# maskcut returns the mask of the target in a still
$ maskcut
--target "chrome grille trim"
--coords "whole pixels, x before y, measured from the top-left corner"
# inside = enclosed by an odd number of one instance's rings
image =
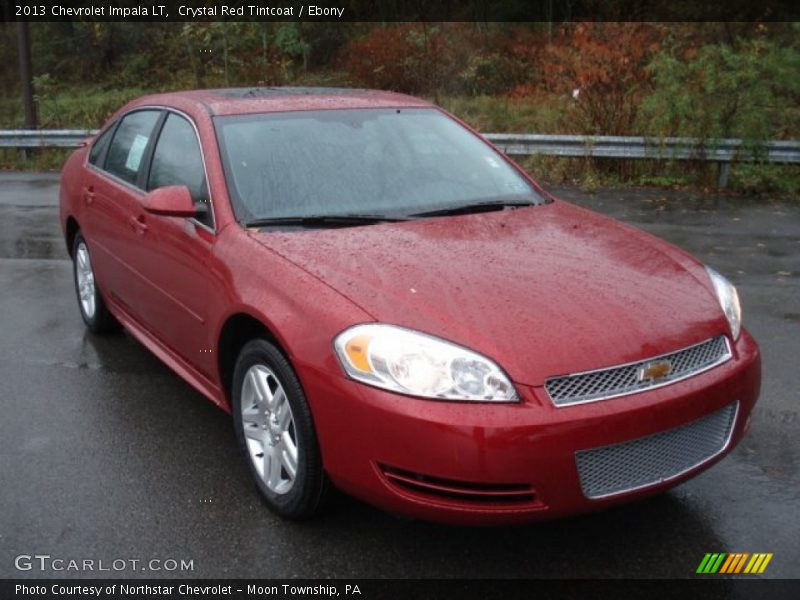
[[[627,442],[576,452],[576,463],[581,487],[585,496],[590,499],[600,499],[644,488],[674,479],[711,460],[726,450],[730,444],[739,409],[739,401],[735,402],[688,424]]]
[[[550,378],[545,381],[545,389],[556,407],[562,407],[599,401],[663,387],[702,373],[722,364],[733,357],[727,337],[723,335],[674,352],[616,366]],[[637,373],[639,369],[656,360],[668,360],[673,363],[673,369],[671,374],[657,381],[638,381]]]

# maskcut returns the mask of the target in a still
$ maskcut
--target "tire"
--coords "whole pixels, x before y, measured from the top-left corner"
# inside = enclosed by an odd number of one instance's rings
[[[80,313],[87,327],[92,333],[101,334],[117,331],[120,327],[118,322],[109,311],[96,284],[90,255],[87,243],[79,230],[75,237],[72,250],[73,266],[73,277]]]
[[[261,497],[272,511],[285,518],[297,520],[310,518],[318,513],[328,495],[329,483],[323,468],[311,412],[299,381],[287,359],[274,345],[263,339],[256,339],[246,344],[240,352],[235,366],[232,395],[234,423],[237,439]]]

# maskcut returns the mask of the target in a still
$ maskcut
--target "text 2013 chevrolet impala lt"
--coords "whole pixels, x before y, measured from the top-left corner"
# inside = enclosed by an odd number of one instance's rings
[[[272,88],[195,91],[142,97],[119,110],[97,136],[68,159],[61,178],[61,222],[72,258],[79,308],[88,328],[99,334],[121,325],[193,386],[234,417],[236,434],[260,493],[273,511],[297,519],[318,512],[330,484],[393,512],[449,522],[502,523],[568,515],[652,494],[689,478],[727,454],[744,436],[761,385],[758,345],[742,326],[737,291],[725,278],[678,249],[643,232],[549,196],[517,166],[469,128],[434,105],[405,95],[361,90]]]

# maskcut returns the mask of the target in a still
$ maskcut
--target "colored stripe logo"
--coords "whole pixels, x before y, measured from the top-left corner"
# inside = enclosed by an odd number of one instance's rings
[[[696,571],[699,574],[760,574],[765,572],[767,566],[773,557],[773,553],[706,553]]]

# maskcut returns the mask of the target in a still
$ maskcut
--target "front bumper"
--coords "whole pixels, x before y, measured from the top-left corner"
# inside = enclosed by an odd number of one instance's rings
[[[709,371],[658,389],[592,403],[555,408],[542,387],[517,386],[522,401],[512,404],[442,402],[412,398],[384,391],[308,368],[298,368],[313,412],[326,471],[337,487],[352,495],[390,511],[426,519],[456,523],[493,524],[530,521],[585,512],[658,492],[697,474],[724,456],[739,442],[749,427],[749,416],[758,397],[760,385],[760,359],[757,344],[745,330],[733,348],[733,359]],[[739,402],[729,439],[720,452],[666,481],[592,500],[584,494],[576,465],[576,452],[643,438],[697,421],[735,402]]]

